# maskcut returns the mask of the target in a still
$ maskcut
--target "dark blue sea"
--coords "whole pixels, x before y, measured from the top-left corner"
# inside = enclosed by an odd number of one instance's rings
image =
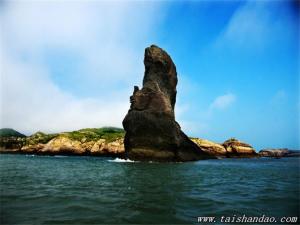
[[[215,217],[214,222],[205,224],[221,224],[222,217],[256,216],[274,217],[279,224],[282,217],[297,217],[299,222],[300,181],[299,158],[288,158],[274,159],[270,158],[250,159],[233,159],[211,160],[183,163],[158,163],[124,162],[110,158],[19,155],[1,154],[0,158],[1,196],[0,200],[1,212],[1,224],[204,224],[198,222],[198,217]],[[241,224],[232,222],[224,224]]]

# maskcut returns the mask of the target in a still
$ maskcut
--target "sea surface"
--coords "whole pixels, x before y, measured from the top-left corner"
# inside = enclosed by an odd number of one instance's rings
[[[276,218],[297,216],[299,221],[299,201],[300,195],[299,176],[299,158],[288,158],[274,159],[270,158],[250,159],[233,159],[211,160],[183,163],[148,163],[124,161],[118,159],[95,157],[18,155],[8,154],[1,154],[0,159],[1,194],[0,198],[1,216],[0,224],[198,224],[198,217],[211,216],[216,217],[214,224],[221,224],[221,216],[267,216]]]

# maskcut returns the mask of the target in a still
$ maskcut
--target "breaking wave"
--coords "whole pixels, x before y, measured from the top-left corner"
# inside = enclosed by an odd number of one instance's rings
[[[126,163],[131,163],[136,162],[138,161],[134,161],[129,159],[127,159],[116,158],[112,160],[108,160],[109,162],[113,162]]]

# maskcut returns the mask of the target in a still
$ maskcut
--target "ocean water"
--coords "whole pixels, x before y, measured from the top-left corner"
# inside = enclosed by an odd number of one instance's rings
[[[299,201],[300,195],[299,176],[299,158],[291,158],[273,159],[269,158],[251,159],[233,159],[211,160],[183,163],[147,163],[118,160],[108,158],[18,155],[2,154],[0,158],[1,196],[0,200],[1,214],[1,224],[198,224],[197,217],[212,216],[216,218],[215,222],[209,224],[220,224],[221,216],[266,216],[278,218],[292,216],[297,216],[299,221]]]

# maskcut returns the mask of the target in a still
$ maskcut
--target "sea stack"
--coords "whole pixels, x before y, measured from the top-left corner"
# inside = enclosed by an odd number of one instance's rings
[[[124,141],[126,157],[132,160],[147,161],[191,161],[210,158],[214,158],[203,151],[182,132],[180,126],[175,120],[174,107],[175,107],[177,90],[176,91],[177,81],[177,75],[176,68],[170,56],[162,49],[154,45],[145,49],[144,61],[145,71],[143,81],[143,86],[141,90],[135,85],[133,94],[130,98],[131,106],[126,116],[123,121],[123,125],[126,132]]]

